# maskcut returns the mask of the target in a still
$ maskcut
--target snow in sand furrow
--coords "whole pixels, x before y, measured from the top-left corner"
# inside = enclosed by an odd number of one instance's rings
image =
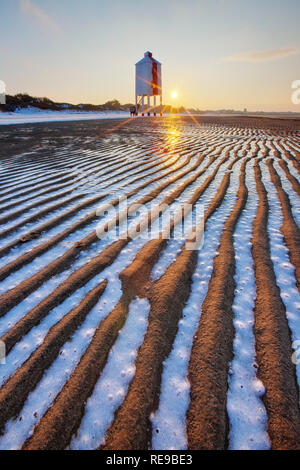
[[[211,155],[219,154],[207,171],[186,188],[176,202],[185,203],[212,172],[229,146],[243,144],[237,155],[243,158],[243,153],[251,140],[250,155],[259,143],[258,157],[265,149],[264,140],[273,139],[273,132],[232,127],[204,125],[200,130],[187,125],[184,139],[174,125],[174,135],[156,129],[157,143],[153,144],[150,134],[142,137],[132,137],[134,155],[127,155],[128,143],[114,158],[114,163],[118,164],[118,157],[129,156],[121,172],[116,167],[110,175],[104,175],[111,161],[97,162],[96,150],[81,149],[82,141],[75,138],[76,150],[69,144],[59,158],[57,153],[57,168],[45,165],[45,173],[39,168],[44,162],[35,160],[37,155],[11,158],[2,163],[3,175],[12,187],[24,178],[32,171],[36,185],[45,184],[42,180],[46,173],[52,176],[68,170],[60,161],[64,159],[65,165],[74,165],[78,171],[72,183],[59,191],[55,191],[55,182],[50,194],[35,194],[38,189],[33,187],[33,199],[22,203],[21,190],[16,198],[13,192],[11,201],[21,201],[17,208],[25,209],[28,215],[39,213],[37,209],[26,209],[33,202],[43,203],[43,199],[54,194],[60,195],[71,187],[75,191],[91,195],[94,172],[98,181],[105,180],[101,191],[110,193],[104,199],[81,210],[56,226],[43,233],[41,237],[14,248],[0,261],[1,267],[54,236],[89,214],[98,206],[127,193],[158,174],[163,175],[159,181],[151,183],[129,199],[132,204],[176,174],[176,167],[190,154],[184,147],[197,149],[197,154],[179,173],[191,167],[202,152],[205,156],[200,168],[204,168]],[[35,389],[28,397],[17,419],[8,422],[0,439],[0,449],[20,448],[63,387],[86,350],[98,325],[114,309],[122,294],[119,273],[129,265],[147,240],[139,239],[128,244],[112,265],[74,292],[57,307],[53,309],[15,345],[7,356],[6,371],[0,367],[0,386],[18,369],[43,341],[49,329],[81,301],[91,289],[104,279],[109,281],[103,295],[68,342],[64,346]],[[229,375],[228,410],[230,422],[229,446],[233,449],[252,448],[269,448],[265,411],[260,398],[263,388],[256,377],[253,329],[253,307],[255,289],[250,246],[251,228],[257,205],[257,196],[254,188],[236,228],[234,246],[237,254],[235,278],[237,285],[233,307],[235,332],[234,355]],[[206,294],[218,245],[225,221],[235,203],[240,163],[234,165],[229,188],[223,202],[207,223],[204,243],[193,278],[191,295],[184,310],[172,351],[164,363],[159,408],[152,417],[153,431],[153,448],[158,449],[185,449],[187,445],[185,418],[189,403],[189,386],[187,371],[193,339],[201,314],[201,306]],[[122,403],[135,372],[135,360],[146,330],[149,305],[146,300],[136,299],[131,303],[127,320],[109,355],[107,363],[91,396],[87,401],[84,416],[77,435],[73,437],[71,449],[94,449],[103,443],[106,431],[113,421],[114,413]],[[73,272],[83,266],[110,244],[112,240],[97,241],[81,252],[69,268],[47,281],[0,319],[0,337],[31,309],[45,298]],[[0,294],[15,286],[62,255],[75,243],[94,231],[99,222],[99,218],[70,234],[66,238],[37,258],[6,278],[0,285]],[[274,234],[272,255],[279,258],[276,274],[288,311],[289,324],[294,326],[293,339],[300,340],[296,317],[300,302],[290,286],[295,287],[294,268],[290,265],[287,250],[282,255],[283,239],[279,237],[281,221]],[[184,240],[169,240],[152,272],[152,279],[156,281],[177,258]],[[229,160],[221,166],[214,180],[196,204],[207,208],[215,194],[233,155],[231,150]],[[297,219],[297,196],[276,162],[275,167],[282,181],[283,188],[290,197],[293,215]],[[150,204],[159,203],[175,189],[200,169],[196,168],[164,189]],[[29,224],[21,228],[22,233],[52,219],[78,204],[78,199],[76,204],[68,205],[41,218],[38,224]],[[174,172],[164,178],[164,164],[158,161],[166,157],[166,148],[170,153],[170,160],[185,152],[172,168]],[[105,159],[123,139],[116,135],[106,137]],[[252,163],[247,166],[246,178],[249,189],[254,187]],[[290,160],[283,157],[292,175],[299,179],[297,171]],[[24,172],[14,179],[13,170],[24,166]],[[141,168],[134,168],[136,161],[141,161],[143,173],[131,174]],[[159,155],[151,157],[154,145],[162,148]],[[165,228],[169,220],[163,215],[162,224]],[[158,168],[147,169],[155,160]],[[282,145],[290,139],[283,137],[279,139]],[[278,199],[272,210],[280,208]],[[16,233],[8,240],[16,240]],[[109,220],[104,217],[101,223]]]
[[[70,445],[71,449],[95,449],[104,443],[105,433],[113,421],[115,411],[122,403],[127,391],[129,385],[135,373],[135,360],[137,356],[138,350],[142,343],[146,332],[148,316],[150,309],[149,300],[136,298],[130,305],[128,317],[124,326],[120,332],[116,341],[109,354],[106,365],[94,389],[93,393],[86,403],[85,413],[80,426]]]
[[[248,198],[246,206],[237,224],[234,236],[234,243],[236,270],[235,277],[236,287],[233,305],[235,337],[233,344],[233,351],[234,357],[230,365],[228,381],[227,410],[230,424],[229,441],[229,449],[236,450],[262,450],[270,448],[269,438],[266,432],[267,422],[267,414],[261,399],[264,392],[264,387],[256,375],[256,363],[255,340],[253,328],[254,322],[254,301],[256,293],[254,268],[251,251],[252,225],[256,215],[258,199],[253,171],[253,161],[247,166],[246,175],[246,184],[248,188]]]
[[[52,219],[53,217],[53,213],[51,213],[51,214],[42,218],[41,217],[38,224],[39,226],[41,222],[47,222],[47,221]],[[109,198],[108,196],[105,200],[109,200],[113,199],[114,195],[115,194],[111,194]],[[36,241],[35,241],[33,246],[36,246],[38,243],[39,245],[40,240]],[[81,191],[85,192],[85,188],[83,187],[82,186]],[[9,240],[14,239],[14,236],[10,236]],[[134,186],[136,186],[141,183],[141,180],[139,180],[139,182]],[[76,203],[69,207],[76,207]],[[85,213],[91,212],[91,208],[88,212],[86,209]],[[68,220],[65,224],[65,225],[69,226]],[[59,230],[57,227],[56,231],[58,234],[58,231],[60,231],[60,227]],[[3,260],[2,260],[1,264],[3,267],[4,263]],[[43,242],[46,236],[46,235],[43,236]],[[86,192],[89,193],[88,187]],[[0,244],[4,244],[3,240]],[[176,166],[175,165],[174,171],[176,170]],[[126,184],[126,180],[123,184],[124,185]],[[80,214],[84,213],[81,210]],[[97,202],[97,206],[94,207],[98,207],[99,202],[98,204]],[[64,210],[62,210],[62,215],[64,212]],[[31,200],[28,204],[32,202]],[[47,234],[47,236],[49,232],[48,230]],[[52,231],[51,233],[53,234],[54,232]],[[60,212],[57,214],[60,215]],[[69,221],[72,219],[68,219]],[[96,193],[98,192],[96,191],[95,191]],[[75,189],[74,192],[75,194]],[[89,199],[88,197],[87,200]],[[26,228],[27,230],[27,225]]]
[[[6,202],[0,208],[1,212],[7,209],[7,206],[12,204],[20,208],[25,207],[33,203],[41,202],[46,198],[50,196],[55,196],[59,197],[64,195],[66,191],[75,191],[79,186],[73,182],[67,183],[57,184],[38,189],[34,188],[31,192],[25,195],[25,200],[23,194],[16,196],[8,196]],[[10,211],[9,207],[7,211]]]
[[[83,287],[76,291],[57,307],[53,309],[43,321],[29,332],[12,350],[7,357],[7,363],[11,364],[10,370],[5,373],[5,381],[19,367],[40,344],[48,329],[58,321],[80,302],[89,291],[101,283],[104,279],[108,279],[108,284],[103,295],[95,307],[90,311],[85,320],[72,337],[62,348],[58,356],[51,366],[45,373],[42,379],[34,391],[29,395],[19,416],[16,420],[11,420],[6,424],[4,436],[0,437],[0,449],[9,448],[20,448],[26,439],[30,436],[34,426],[47,410],[70,376],[87,348],[98,325],[116,306],[122,295],[121,283],[118,276],[126,267],[130,265],[137,253],[147,241],[143,239],[132,240],[122,251],[113,264],[97,275]],[[2,384],[4,380],[4,374],[2,374]],[[25,353],[23,346],[27,349]],[[155,224],[160,223],[156,220]]]
[[[76,188],[78,192],[79,190],[79,193],[85,193],[85,192],[89,193],[89,185],[86,189],[83,183],[82,186],[81,185],[80,190],[74,186],[74,190],[73,194],[76,194]],[[26,215],[32,215],[39,212],[39,209],[35,209],[37,208],[33,209]],[[47,220],[52,218],[52,215],[51,215],[44,218],[41,218],[40,221],[47,221]],[[142,181],[143,183],[143,180],[141,179],[135,184],[135,188],[136,187],[141,184]],[[102,191],[97,191],[97,186],[94,192],[101,195]],[[12,225],[16,222],[14,220],[13,224],[10,221],[8,225],[7,223],[7,228],[11,225]],[[110,199],[114,198],[113,197],[113,194],[111,194]],[[174,173],[176,170],[176,165],[174,168]],[[20,219],[21,220],[24,216],[21,216]],[[145,178],[145,182],[147,180],[146,176]],[[74,203],[72,207],[77,204]],[[59,195],[59,192],[56,194]],[[124,181],[122,184],[124,185]],[[179,163],[175,164],[178,165],[178,164]],[[143,175],[144,174],[140,175],[143,176]],[[28,226],[24,227],[27,228],[27,227]]]
[[[174,162],[178,155],[174,155],[165,162],[156,162],[156,167],[148,169],[146,168],[140,173],[141,167],[140,165],[138,169],[136,167],[135,170],[140,172],[136,175],[134,171],[132,175],[125,172],[118,173],[115,178],[110,175],[108,179],[102,180],[97,175],[94,181],[88,181],[87,184],[80,187],[80,191],[87,191],[91,193],[107,192],[112,193],[120,188],[124,186],[130,187],[131,183],[135,183],[135,179],[139,178],[138,180],[139,184],[144,181],[150,180],[158,174],[165,170],[166,163]],[[189,154],[185,154],[184,157],[180,157],[178,161],[174,165],[174,170],[187,158]],[[172,169],[172,167],[167,167],[166,170]],[[142,175],[144,179],[140,179]]]
[[[291,183],[290,182],[286,177],[285,173],[279,165],[277,161],[275,161],[274,166],[280,178],[282,186],[284,190],[287,194],[289,198],[291,204],[291,208],[292,214],[296,223],[297,223],[298,227],[300,227],[300,199],[296,192],[294,190]]]
[[[286,140],[290,145],[292,147],[297,151],[300,151],[300,144],[299,140],[298,140],[294,138],[287,138]]]
[[[145,177],[149,176],[153,173],[154,169],[158,172],[164,170],[165,163],[158,160],[160,159],[155,159],[155,161],[150,161],[150,163],[144,164],[144,162],[140,162],[138,168],[136,162],[128,164],[129,163],[124,163],[121,170],[119,169],[103,176],[105,177],[102,179],[102,175],[91,171],[86,173],[83,172],[84,179],[81,182],[78,188],[79,192],[89,188],[97,187],[103,190],[119,181],[120,179],[124,180],[129,180],[135,176],[135,172],[143,169],[143,173]],[[152,167],[153,163],[157,164],[155,168]],[[176,157],[172,157],[173,160]]]
[[[48,241],[85,217],[96,210],[102,201],[99,201],[89,205],[85,208],[80,210],[62,222],[43,233],[41,235],[38,239],[34,239],[12,249],[8,254],[1,257],[0,264],[0,268],[21,256],[23,254],[39,246],[39,245]],[[98,221],[91,222],[79,230],[74,230],[73,235],[70,239],[67,237],[60,243],[63,246],[62,253],[66,250],[66,247],[71,247],[72,243],[78,241],[90,233]],[[0,290],[1,292],[5,291],[3,280],[0,286]],[[46,217],[43,222],[51,221],[52,218]],[[34,273],[35,266],[36,265],[32,265]],[[49,260],[51,260],[51,254],[49,254]],[[27,269],[31,270],[27,264]],[[22,275],[20,275],[20,279],[22,279]],[[55,254],[58,255],[59,251]]]
[[[269,236],[271,257],[273,263],[276,279],[276,283],[280,290],[280,295],[286,310],[286,314],[293,342],[300,340],[300,294],[296,286],[295,269],[291,263],[289,257],[289,252],[284,242],[284,239],[280,229],[283,223],[283,216],[280,203],[276,189],[271,181],[268,169],[265,163],[261,163],[262,176],[262,180],[266,188],[268,197],[269,205],[268,232]],[[296,369],[299,388],[300,386],[300,362],[296,365]]]
[[[70,272],[66,271],[64,273],[53,277],[48,281],[44,283],[41,287],[28,296],[25,300],[9,311],[5,316],[0,318],[0,337],[8,331],[33,308],[49,295],[70,275]],[[28,357],[32,351],[38,347],[42,338],[34,332],[29,341],[26,336],[13,348],[7,356],[7,363],[5,367],[0,369],[0,387],[7,379]]]
[[[187,449],[186,418],[189,402],[190,385],[187,377],[189,360],[194,337],[201,314],[201,306],[206,295],[213,267],[213,260],[217,252],[220,238],[224,225],[225,220],[232,210],[235,202],[239,179],[240,161],[235,165],[231,181],[222,205],[218,208],[211,219],[207,223],[204,236],[204,243],[198,254],[197,266],[192,279],[191,293],[182,313],[182,318],[178,324],[178,331],[170,354],[163,364],[163,370],[159,406],[157,411],[150,416],[153,428],[152,439],[152,449],[173,449],[182,450]]]
[[[281,157],[286,163],[288,167],[291,174],[300,182],[300,177],[298,172],[289,158],[286,158],[285,155],[283,155],[281,148],[277,145],[277,141],[274,142],[275,146],[279,152]],[[289,152],[297,159],[294,152],[292,151],[285,145],[284,141],[281,140],[280,142],[283,148],[288,152]]]
[[[61,173],[67,170],[63,166],[59,167],[57,164],[55,165],[52,160],[51,163],[44,161],[44,164],[41,160],[35,164],[30,164],[27,160],[20,172],[20,164],[16,164],[14,170],[11,166],[10,174],[0,176],[0,180],[1,192],[11,187],[17,187],[17,183],[26,184],[32,182],[34,182],[40,178],[46,180],[50,177],[60,177]],[[72,171],[68,169],[70,172]]]
[[[23,214],[18,217],[17,218],[6,223],[1,226],[1,230],[12,230],[11,234],[6,236],[1,239],[1,247],[13,240],[17,237],[21,237],[25,233],[30,230],[33,230],[46,220],[49,218],[53,218],[63,214],[67,211],[75,207],[80,203],[85,202],[88,198],[77,199],[72,201],[68,200],[70,196],[68,194],[68,198],[58,199],[55,201],[51,201],[51,203],[29,210],[27,214]],[[57,208],[52,209],[53,204],[54,205],[58,203],[63,204],[62,208]],[[39,218],[39,213],[45,210],[49,211],[47,216],[43,215]],[[36,220],[26,222],[27,217],[32,217],[36,217]],[[23,225],[21,225],[14,230],[15,225],[22,223],[23,220]]]
[[[111,266],[95,277],[83,287],[79,289],[61,304],[50,312],[46,318],[16,345],[6,359],[10,364],[12,352],[19,360],[17,369],[25,360],[19,343],[27,344],[26,356],[28,357],[38,346],[36,341],[29,342],[29,337],[34,338],[38,335],[45,335],[48,326],[52,326],[78,304],[87,293],[106,278],[109,281],[104,293],[95,307],[90,311],[82,325],[74,334],[71,340],[63,346],[58,356],[51,366],[45,373],[42,379],[34,391],[29,395],[19,416],[18,420],[11,420],[6,424],[5,435],[0,440],[0,448],[7,448],[8,442],[13,442],[14,448],[22,445],[26,438],[28,438],[33,427],[46,411],[68,379],[88,346],[98,325],[113,309],[120,299],[122,294],[121,285],[118,275],[133,259],[139,247],[138,243],[134,247],[123,250],[119,257]]]
[[[75,271],[77,266],[71,266],[66,269],[60,274],[56,276],[52,276],[48,281],[44,282],[42,286],[35,290],[16,306],[11,309],[4,317],[0,318],[0,336],[6,333],[11,328],[27,313],[39,303],[45,299],[48,295],[71,275]],[[111,240],[105,239],[99,242],[98,249],[94,254],[95,256],[111,244]],[[80,267],[90,260],[83,257],[81,260]],[[25,267],[21,270],[26,270],[26,265]],[[53,260],[52,257],[49,262]]]
[[[100,168],[98,163],[86,168],[81,168],[79,175],[77,170],[75,171],[73,180],[70,180],[62,183],[58,180],[55,182],[48,183],[46,182],[33,186],[31,191],[26,195],[31,194],[30,200],[26,202],[25,207],[33,202],[43,201],[45,194],[39,192],[39,188],[51,189],[51,191],[47,191],[46,196],[47,198],[49,194],[59,196],[61,193],[62,195],[67,191],[73,191],[82,192],[84,187],[90,180],[92,178],[96,181],[101,180],[102,173],[106,173],[108,165],[106,167],[106,172],[104,167],[101,171],[101,165]],[[9,200],[9,203],[22,202],[23,196],[22,192],[17,192],[8,196]],[[58,185],[62,184],[62,189],[56,191],[56,186],[60,186]],[[126,165],[125,163],[123,170],[126,173]],[[156,164],[159,165],[159,160]],[[130,174],[130,167],[128,171]],[[68,177],[73,175],[71,173]],[[18,206],[21,208],[21,204]],[[1,205],[0,208],[1,211]]]
[[[51,196],[57,194],[57,199],[43,206],[43,196],[35,199],[34,202],[40,201],[40,206],[29,209],[26,214],[22,214],[18,217],[12,221],[10,221],[2,226],[0,230],[5,230],[10,228],[14,226],[17,222],[22,222],[23,219],[34,215],[38,215],[40,211],[52,206],[56,202],[63,202],[65,199],[59,200],[60,193],[63,197],[65,190],[72,191],[72,195],[81,194],[86,192],[90,192],[89,189],[91,182],[88,178],[88,172],[86,176],[79,184],[72,184],[60,191],[54,192]],[[101,192],[105,189],[105,185],[101,188],[102,184],[97,188],[97,182],[101,181],[101,177],[96,173],[93,177],[96,190],[92,191],[97,193]],[[130,171],[127,172],[125,167],[122,174],[122,181],[128,179],[130,175]],[[66,199],[66,204],[64,208],[60,211],[55,211],[53,215],[58,215],[64,211],[66,206],[68,209],[67,203],[68,201]],[[162,171],[164,169],[163,164],[158,164],[156,172]],[[111,186],[114,182],[114,178],[110,176],[107,186]],[[21,231],[26,230],[31,226],[27,224],[21,227]],[[151,169],[147,172],[145,167],[145,178],[151,175]],[[37,223],[33,224],[33,227],[39,224],[45,218],[41,218]],[[9,211],[1,215],[4,216],[13,213],[13,211]],[[8,241],[12,239],[13,235],[7,238]],[[28,205],[32,203],[32,199],[26,204]],[[120,178],[120,174],[116,180],[116,181]],[[77,204],[74,204],[69,207],[72,207]],[[70,197],[70,194],[67,195]],[[76,179],[75,177],[74,183]]]
[[[55,150],[51,156],[51,160],[43,158],[35,158],[32,160],[24,158],[25,154],[20,154],[14,157],[13,156],[14,163],[8,162],[6,169],[1,171],[0,183],[3,181],[14,180],[15,176],[26,176],[29,170],[31,174],[43,174],[43,171],[60,171],[64,170],[66,166],[78,163],[80,156],[80,164],[82,165],[94,158],[101,162],[109,156],[114,157],[124,153],[130,152],[136,148],[136,146],[126,146],[125,144],[122,146],[117,146],[112,149],[107,150],[104,146],[101,150],[92,150],[88,151],[83,149],[77,150],[71,147],[65,148],[64,150],[60,151]],[[39,154],[38,149],[33,155]]]
[[[52,154],[51,152],[51,159],[47,158],[50,153],[44,154],[43,150],[42,148],[35,151],[33,159],[27,158],[28,154],[22,158],[22,154],[15,157],[16,159],[15,163],[11,164],[6,167],[6,172],[2,171],[0,178],[0,183],[5,182],[12,184],[19,179],[30,181],[31,174],[35,178],[39,176],[43,177],[48,173],[53,175],[58,174],[67,169],[70,170],[80,156],[80,161],[83,164],[89,160],[88,156],[84,156],[84,150],[79,151],[72,149],[67,150],[64,152],[58,152],[55,148]],[[97,160],[101,161],[111,153],[104,149],[102,151],[97,153]],[[114,148],[113,151],[113,156],[118,149]],[[92,155],[96,151],[92,151]]]
[[[156,281],[164,274],[167,269],[176,259],[180,252],[185,240],[175,239],[171,239],[157,262],[154,266],[151,273],[151,278]],[[230,158],[221,166],[213,181],[205,191],[195,205],[194,212],[197,210],[200,214],[200,207],[205,212],[214,196],[226,172],[226,168],[233,157],[231,152]],[[209,168],[209,169],[197,184],[199,188],[206,178],[212,174],[216,167],[218,162],[216,160]],[[187,234],[188,232],[187,227],[185,227]]]
[[[21,341],[10,353],[10,362],[12,365],[2,377],[2,383],[23,363],[33,350],[35,350],[42,341],[49,328],[55,324],[62,316],[66,304],[72,305],[72,297],[66,300],[64,305],[56,308],[43,321],[37,328],[35,328],[27,335]],[[38,289],[17,306],[8,313],[0,324],[2,324],[1,334],[5,333],[14,324],[28,311],[32,308],[44,298],[57,286],[53,279],[45,283],[42,287]],[[101,244],[103,250],[111,241],[107,239],[97,242],[97,248],[93,249],[95,255],[101,251],[100,246]],[[86,263],[86,257],[84,252],[80,258],[80,260],[72,267],[72,271]],[[70,270],[59,276],[61,283],[70,274]],[[81,290],[84,297],[87,288],[85,285]],[[80,302],[77,293],[74,297],[76,302]],[[26,267],[23,268],[25,272]]]
[[[65,192],[54,191],[50,193],[43,194],[39,197],[26,199],[25,196],[25,201],[18,204],[15,204],[14,202],[7,204],[6,208],[2,209],[0,208],[1,213],[0,218],[15,214],[16,206],[18,211],[22,210],[24,214],[23,217],[28,215],[28,211],[31,207],[32,204],[36,204],[40,207],[43,204],[48,202],[47,200],[50,196],[52,199],[52,203],[57,200],[60,196],[60,194],[65,195]],[[70,193],[67,193],[67,196],[70,196]],[[68,190],[66,187],[65,191],[67,192]]]
[[[18,192],[21,190],[25,190],[29,189],[35,185],[46,184],[44,183],[50,182],[50,184],[56,184],[59,182],[60,178],[68,176],[72,173],[69,171],[67,175],[66,170],[54,171],[45,170],[43,173],[31,175],[30,169],[27,174],[21,177],[17,178],[13,178],[12,182],[4,183],[6,182],[0,182],[0,187],[1,189],[0,194],[0,198],[4,197],[11,194],[13,197],[14,193],[14,189]]]
[[[7,277],[0,285],[0,293],[3,293],[12,288],[22,281],[65,253],[71,244],[83,238],[94,230],[99,223],[99,219],[83,228],[74,232],[64,239],[64,241],[55,246],[39,257],[16,272]],[[159,204],[169,193],[171,191],[177,187],[179,181],[181,183],[189,179],[193,172],[190,172],[189,174],[173,183],[166,188],[152,201],[146,205],[147,208],[151,204]],[[100,241],[95,243],[89,248],[79,255],[78,259],[80,260],[79,265],[80,266],[86,262],[86,259],[99,254],[103,241]],[[135,203],[140,198],[144,196],[161,184],[163,180],[163,179],[149,185],[127,200],[131,203]],[[104,224],[109,220],[110,216],[109,214],[101,223]],[[19,256],[19,247],[14,252],[14,257]],[[112,195],[104,201],[108,202],[113,199],[113,195]],[[74,270],[79,263],[74,263],[73,268]]]
[[[72,167],[72,172],[67,176],[69,177],[74,176],[73,180],[64,183],[64,187],[58,194],[68,189],[74,189],[82,187],[82,176],[87,177],[91,174],[96,174],[100,178],[102,174],[112,167],[120,165],[120,156],[113,157],[113,154],[108,162],[95,161],[87,160],[85,164],[80,163],[80,165],[76,161]],[[55,186],[60,184],[59,178],[56,182],[51,182],[47,183],[47,180],[41,182],[37,181],[33,186],[31,192],[32,196],[31,200],[38,194],[39,186],[52,188],[55,195]],[[140,153],[135,151],[123,156],[127,162],[124,166],[124,170],[131,163],[131,159],[135,159]],[[9,195],[10,202],[18,201],[20,198],[22,201],[23,195],[19,190]],[[158,157],[153,157],[154,162]],[[65,171],[63,167],[60,172]],[[144,163],[143,158],[140,163]],[[148,159],[145,163],[149,163]],[[65,164],[67,168],[67,162]],[[39,200],[40,198],[35,199]]]
[[[291,152],[293,156],[297,157],[296,156],[296,152],[299,151],[299,146],[298,149],[296,144],[295,146],[295,143],[288,142],[288,139],[281,139],[281,142],[284,147],[286,150]]]

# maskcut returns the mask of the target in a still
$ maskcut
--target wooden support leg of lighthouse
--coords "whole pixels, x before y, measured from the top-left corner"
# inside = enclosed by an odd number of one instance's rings
[[[144,95],[142,95],[141,107],[142,115],[143,117],[144,115]]]
[[[150,115],[150,97],[148,94],[147,99],[147,113],[149,117]]]
[[[153,98],[154,106],[154,116],[156,116],[156,96],[155,94]]]
[[[162,116],[162,95],[160,95],[160,116]]]
[[[135,101],[135,114],[137,117],[138,113],[138,97],[136,94]]]

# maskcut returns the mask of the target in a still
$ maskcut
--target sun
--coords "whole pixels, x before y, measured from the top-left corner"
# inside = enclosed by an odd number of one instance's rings
[[[177,91],[173,91],[171,94],[171,96],[173,99],[177,99],[178,97],[178,92]]]

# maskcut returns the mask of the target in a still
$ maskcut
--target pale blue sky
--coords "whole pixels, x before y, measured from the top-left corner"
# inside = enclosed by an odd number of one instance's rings
[[[0,79],[5,81],[8,93],[26,92],[38,96],[46,96],[60,101],[101,103],[114,98],[124,102],[134,102],[134,65],[148,49],[163,63],[163,79],[164,101],[171,104],[171,91],[177,90],[179,96],[175,103],[205,109],[230,108],[256,110],[300,111],[300,107],[291,103],[291,82],[300,78],[300,0],[58,0],[0,0]]]

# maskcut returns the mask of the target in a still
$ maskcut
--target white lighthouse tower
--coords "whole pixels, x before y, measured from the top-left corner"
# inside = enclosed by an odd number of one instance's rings
[[[153,57],[151,52],[147,51],[144,55],[143,59],[136,63],[136,114],[140,111],[143,116],[146,112],[150,117],[151,110],[155,116],[158,111],[162,116],[162,84],[161,63],[155,59]],[[159,97],[159,106],[157,106],[157,97]],[[151,106],[151,98],[153,102]]]

